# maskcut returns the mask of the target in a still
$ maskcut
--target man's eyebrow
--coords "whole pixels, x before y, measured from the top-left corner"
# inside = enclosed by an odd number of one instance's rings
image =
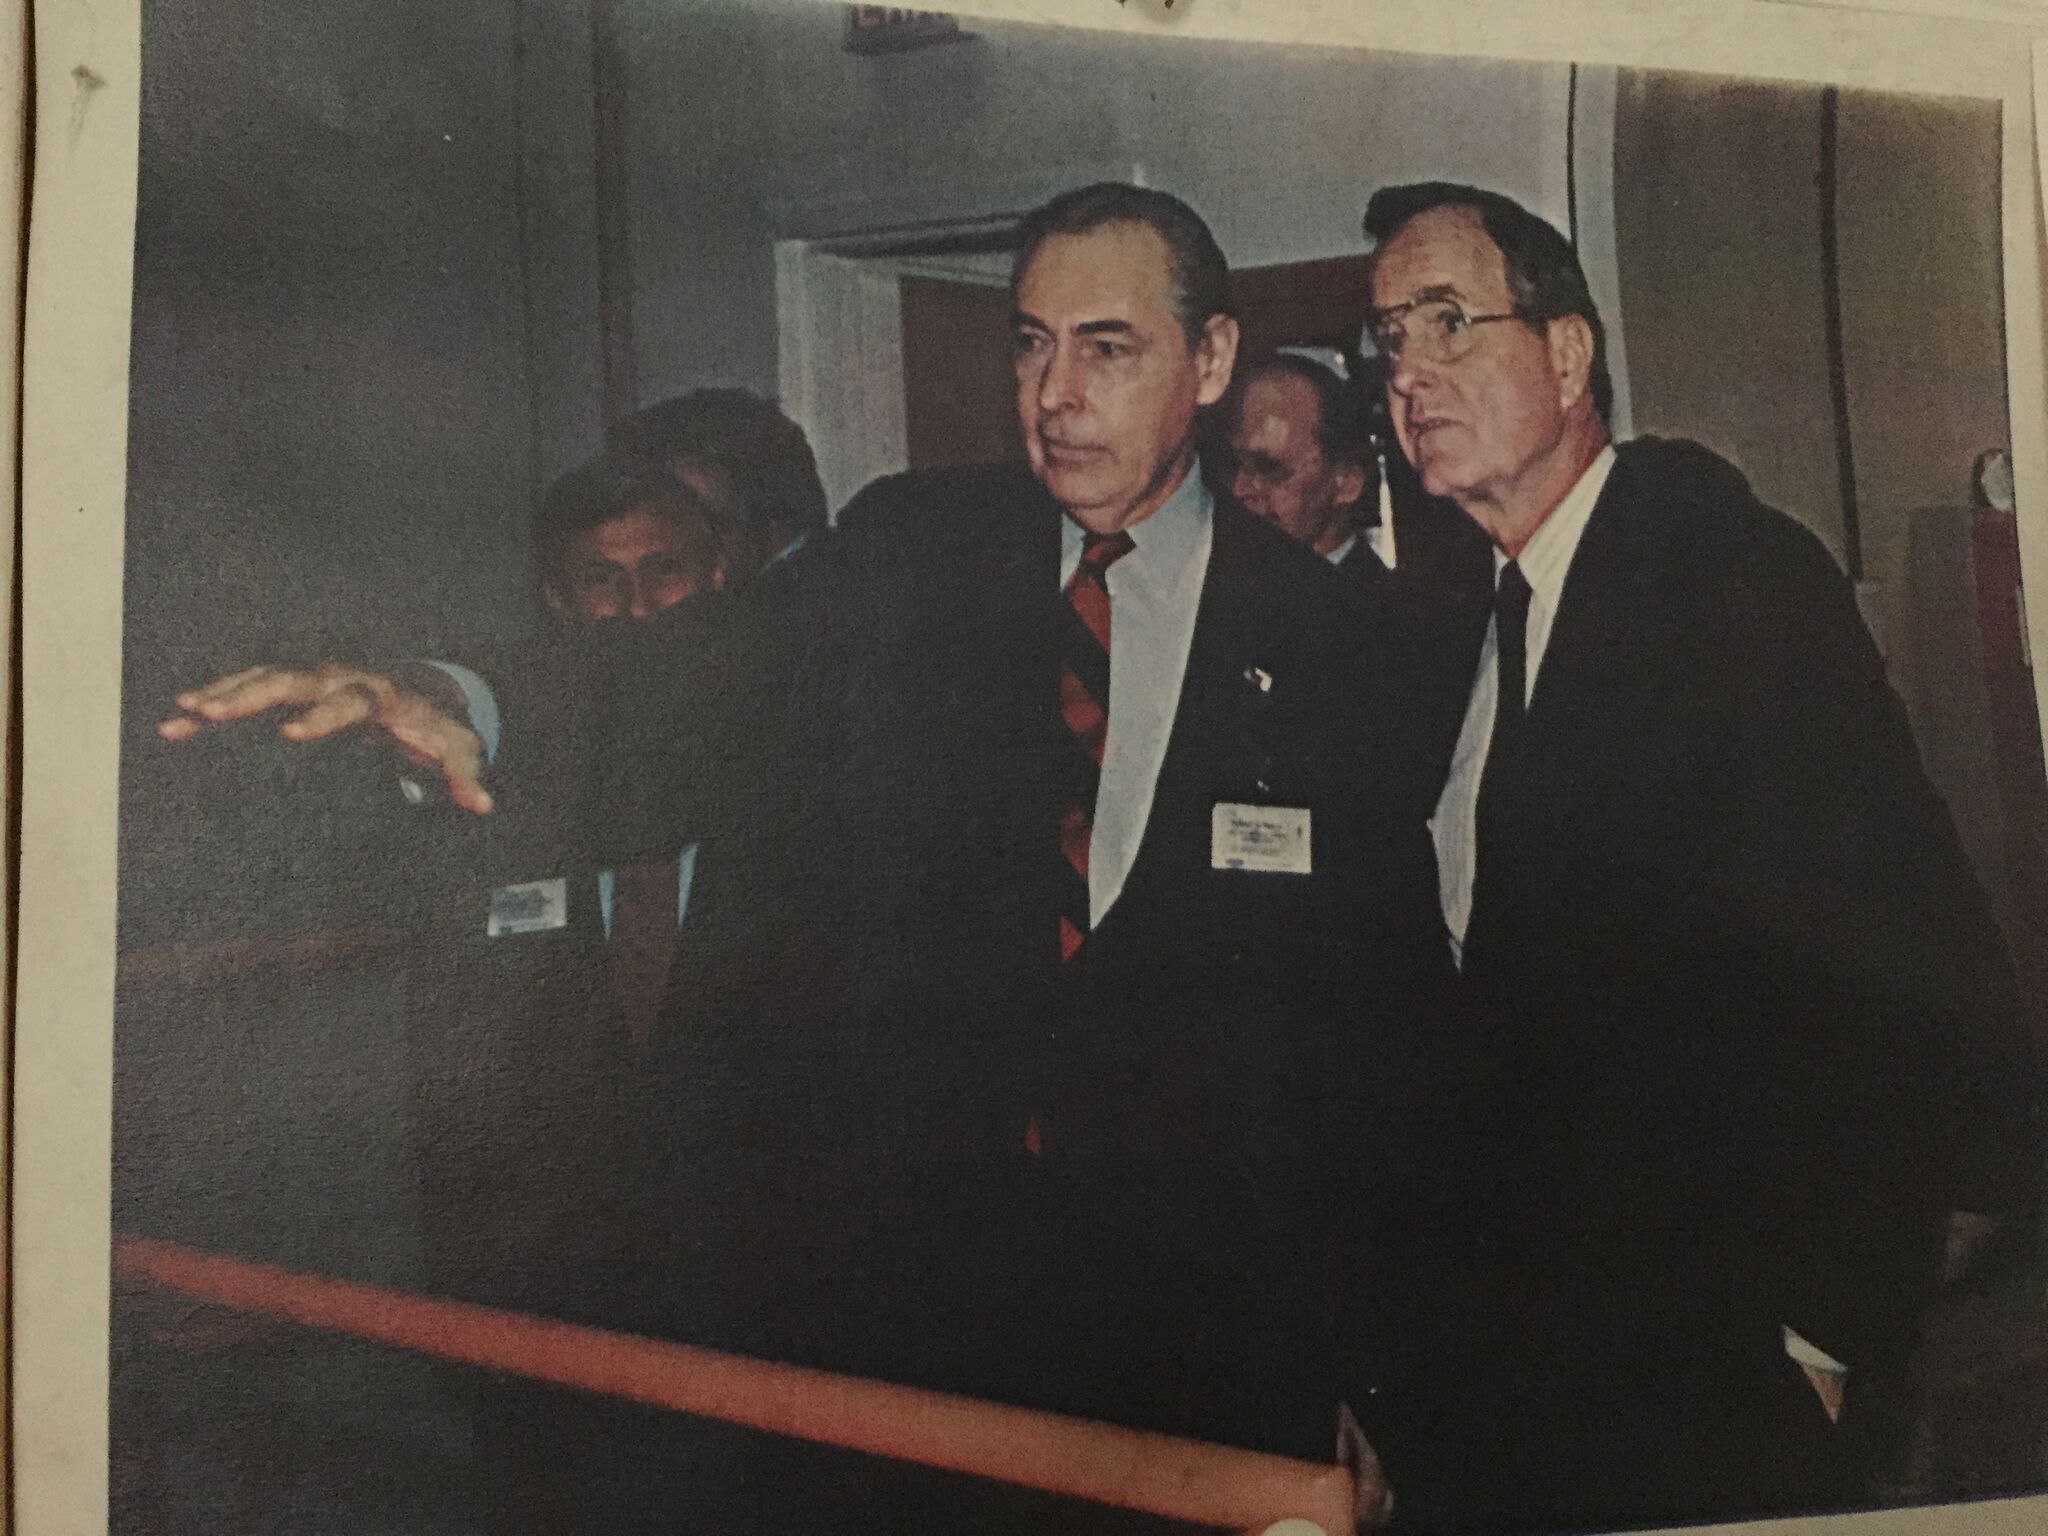
[[[1096,321],[1085,322],[1076,327],[1077,334],[1085,336],[1135,334],[1135,328],[1130,322],[1116,319],[1104,319]]]
[[[1404,301],[1371,311],[1371,319],[1378,320],[1406,312],[1421,304],[1448,300],[1463,303],[1463,298],[1454,284],[1442,283],[1425,287]]]

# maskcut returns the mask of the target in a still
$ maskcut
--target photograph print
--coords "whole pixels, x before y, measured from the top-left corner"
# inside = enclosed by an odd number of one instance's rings
[[[651,1532],[1602,1531],[1969,1500],[2048,1489],[2039,1049],[2048,1043],[2048,809],[2013,502],[2001,101],[1648,68],[1239,41],[790,0],[476,0],[284,14],[144,0],[123,564],[109,1478],[116,1532]]]

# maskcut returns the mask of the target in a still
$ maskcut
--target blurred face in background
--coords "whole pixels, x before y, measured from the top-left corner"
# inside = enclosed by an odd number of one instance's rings
[[[1229,437],[1236,462],[1233,493],[1246,508],[1321,554],[1329,554],[1353,534],[1366,480],[1363,464],[1330,460],[1320,440],[1321,403],[1311,383],[1285,370],[1257,373],[1245,387]]]
[[[549,604],[559,613],[592,621],[650,618],[699,593],[722,586],[723,574],[714,537],[700,522],[644,502],[614,518],[582,531],[567,544],[557,577],[546,587]]]

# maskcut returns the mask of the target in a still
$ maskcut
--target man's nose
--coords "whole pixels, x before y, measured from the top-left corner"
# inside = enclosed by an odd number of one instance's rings
[[[1056,412],[1078,406],[1082,400],[1084,391],[1080,361],[1074,350],[1063,346],[1055,346],[1038,380],[1038,405],[1042,412]]]
[[[1259,511],[1260,483],[1247,469],[1239,468],[1234,476],[1232,489],[1235,499],[1249,510]]]
[[[630,575],[626,578],[627,594],[627,611],[631,619],[639,620],[649,618],[659,611],[652,583],[643,580],[636,575]]]
[[[1429,375],[1429,366],[1420,356],[1416,347],[1404,347],[1393,356],[1387,379],[1387,386],[1391,395],[1404,399],[1411,397],[1415,390]]]

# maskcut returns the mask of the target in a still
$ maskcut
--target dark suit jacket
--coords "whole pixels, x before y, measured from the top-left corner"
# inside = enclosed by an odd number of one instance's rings
[[[1448,770],[1491,609],[1493,574],[1490,540],[1456,504],[1426,494],[1412,468],[1398,455],[1388,470],[1397,538],[1397,568],[1388,570],[1362,536],[1339,564],[1366,604],[1370,620],[1384,632],[1397,655],[1411,700],[1404,708],[1415,721],[1416,740],[1430,751],[1432,771],[1439,782]]]
[[[610,1199],[626,1193],[611,1177],[626,1111],[621,1095],[637,1066],[616,995],[612,948],[604,937],[586,791],[579,776],[567,771],[568,742],[556,741],[551,773],[527,768],[499,781],[495,813],[479,818],[431,801],[412,810],[412,846],[406,881],[423,911],[407,985],[430,1284],[438,1291],[481,1302],[547,1311],[558,1307],[567,1276],[581,1278],[592,1243],[628,1218]],[[520,894],[547,909],[492,935],[493,910],[511,917]],[[544,630],[535,639],[553,668],[567,656]],[[530,736],[536,723],[522,707],[514,717]]]
[[[639,780],[667,839],[700,835],[699,888],[676,967],[654,1205],[693,1216],[654,1270],[690,1280],[648,1300],[647,1326],[685,1333],[709,1326],[745,1348],[1327,1457],[1333,1366],[1307,1330],[1330,1328],[1362,1171],[1391,1176],[1356,1140],[1395,1124],[1366,1100],[1406,1090],[1384,1067],[1447,970],[1422,813],[1432,791],[1392,697],[1401,679],[1336,572],[1235,506],[1221,501],[1188,668],[1141,850],[1120,899],[1073,964],[1057,959],[1059,511],[1020,469],[909,475],[874,486],[845,511],[835,536],[729,612],[722,638],[669,646],[692,667],[688,711],[665,710],[644,680],[618,729],[643,734],[642,762],[664,763],[694,731],[716,788],[649,771]],[[1211,811],[1230,800],[1310,808],[1314,872],[1287,876],[1210,868]]]
[[[1778,1448],[1753,1410],[1795,1377],[1778,1348],[1786,1324],[1864,1373],[1902,1359],[1938,1252],[1938,1218],[1951,1208],[2002,1209],[2023,1195],[2036,1162],[2036,1088],[2006,955],[1844,579],[1815,539],[1756,500],[1735,470],[1695,445],[1641,440],[1623,448],[1573,561],[1522,734],[1487,786],[1499,814],[1483,837],[1463,971],[1469,1005],[1455,1041],[1473,1129],[1464,1202],[1487,1286],[1478,1353],[1551,1407],[1526,1453],[1582,1485],[1535,1519],[1655,1519],[1733,1514],[1797,1492],[1742,1480]],[[1643,1447],[1715,1422],[1739,1426],[1725,1467],[1701,1439],[1660,1459]],[[1633,1433],[1635,1469],[1598,1466]],[[1507,1455],[1502,1477],[1542,1477]],[[1690,1489],[1666,1506],[1658,1479]]]

